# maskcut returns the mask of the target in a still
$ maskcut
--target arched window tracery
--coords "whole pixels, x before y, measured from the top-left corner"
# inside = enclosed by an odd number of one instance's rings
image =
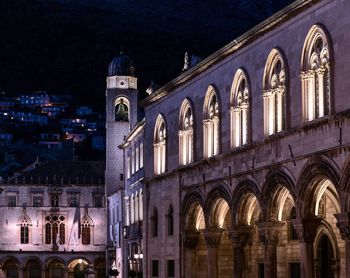
[[[207,158],[217,155],[219,152],[219,142],[220,136],[219,132],[220,116],[220,108],[217,94],[212,86],[209,86],[206,94],[204,106],[203,132],[204,157]]]
[[[155,174],[161,174],[165,172],[166,168],[166,140],[167,136],[166,131],[166,125],[164,119],[161,115],[159,115],[156,122],[154,134],[154,170]]]
[[[87,245],[91,244],[91,239],[92,227],[94,226],[92,220],[88,215],[84,215],[84,216],[81,221],[81,225],[82,243],[83,245]]]
[[[29,242],[29,227],[33,225],[32,224],[31,220],[28,215],[24,212],[24,214],[18,219],[17,224],[19,227],[20,225],[20,243],[23,244],[28,244]]]
[[[189,164],[193,162],[193,144],[194,132],[193,125],[194,127],[193,118],[193,111],[190,103],[186,98],[182,104],[180,111],[180,119],[179,142],[179,159],[180,165],[185,165]]]
[[[249,140],[250,112],[250,95],[248,82],[246,73],[242,69],[238,69],[235,75],[231,91],[231,107],[230,111],[231,121],[231,147],[238,147],[247,144]]]
[[[45,218],[45,243],[48,244],[54,244],[58,245],[61,244],[65,244],[65,216],[61,215],[47,215]]]
[[[303,117],[303,121],[309,121],[331,114],[331,47],[329,37],[325,29],[318,25],[314,25],[310,30],[305,41],[302,56],[302,70],[300,75],[302,84]]]
[[[263,82],[263,91],[264,113],[264,135],[270,135],[279,132],[285,129],[286,123],[286,97],[288,76],[287,75],[287,68],[284,56],[278,49],[273,49],[269,55],[266,63]]]

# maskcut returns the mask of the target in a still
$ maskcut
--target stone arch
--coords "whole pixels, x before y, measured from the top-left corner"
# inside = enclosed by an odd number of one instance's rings
[[[230,111],[231,125],[230,129],[231,137],[231,148],[237,147],[249,143],[251,135],[251,129],[250,131],[251,123],[251,89],[249,80],[248,75],[244,69],[239,68],[236,73],[234,77],[231,89],[230,102]]]
[[[189,98],[185,98],[182,103],[180,108],[179,119],[179,161],[181,165],[186,165],[194,161],[195,131],[195,121],[194,106],[192,102]]]
[[[221,117],[222,109],[221,105],[220,96],[217,89],[213,85],[209,85],[204,99],[203,110],[203,154],[205,158],[208,158],[219,154],[221,146]]]
[[[232,209],[230,208],[231,200],[229,192],[224,186],[220,185],[213,188],[207,195],[204,207],[205,218],[207,227],[218,227],[222,228],[223,223],[225,220],[227,213],[231,213]],[[231,218],[230,221],[231,223]]]
[[[262,198],[264,203],[264,207],[266,207],[267,219],[277,221],[282,221],[283,215],[283,211],[285,204],[289,205],[290,209],[295,206],[296,199],[295,188],[295,181],[293,176],[282,169],[277,169],[269,172],[266,177],[262,190]],[[285,202],[290,201],[287,203]]]
[[[115,121],[129,122],[130,120],[130,103],[129,98],[123,95],[122,96],[118,96],[115,100],[114,105]]]
[[[166,170],[166,162],[167,154],[166,156],[167,148],[167,126],[165,118],[163,114],[159,114],[157,117],[154,128],[153,144],[154,154],[154,173],[157,174],[161,174],[165,172]]]
[[[341,207],[343,212],[350,212],[350,157],[349,157],[342,167],[340,182],[341,197],[340,202],[341,200]]]
[[[37,278],[41,277],[42,274],[41,273],[44,268],[44,266],[39,258],[35,256],[31,256],[27,258],[26,257],[26,262],[23,269],[23,277],[33,278]]]
[[[2,259],[2,269],[5,273],[7,278],[8,275],[9,277],[9,272],[11,275],[10,277],[17,276],[17,278],[19,274],[19,270],[23,267],[23,265],[16,257],[12,256],[8,256]]]
[[[91,263],[91,261],[85,257],[81,256],[76,256],[78,257],[71,258],[67,263],[67,267],[69,268],[73,268],[77,265],[75,264],[81,263],[85,263],[83,264],[90,265]]]
[[[285,129],[287,125],[287,114],[288,80],[289,78],[287,60],[283,52],[278,48],[273,48],[270,53],[267,59],[264,71],[263,82],[264,119],[264,131],[265,135],[271,135],[277,132],[279,132]]]
[[[43,267],[44,263],[39,257],[35,256],[30,256],[28,257],[24,260],[23,265],[27,265],[27,264],[30,260],[34,260],[39,262],[41,266],[42,265]]]
[[[46,268],[47,268],[49,264],[53,261],[57,261],[61,263],[65,266],[67,266],[66,262],[63,258],[56,256],[50,256],[52,257],[48,257],[45,261],[44,263],[45,267]]]
[[[251,206],[251,210],[252,208],[257,205],[260,207],[260,210],[263,210],[263,204],[260,191],[258,187],[255,182],[249,179],[246,179],[237,184],[232,196],[232,211],[233,223],[236,225],[245,224],[243,225],[251,224],[248,218],[244,220],[249,208],[245,206]],[[259,214],[263,213],[261,211]]]
[[[189,190],[186,194],[182,202],[181,215],[181,230],[195,231],[200,229],[200,226],[206,225],[205,221],[204,212],[204,198],[202,193],[198,190]],[[202,216],[204,219],[204,223],[199,223]]]
[[[341,196],[340,192],[341,192],[339,184],[340,177],[339,170],[337,164],[326,156],[315,156],[308,161],[304,166],[302,170],[297,182],[297,215],[300,217],[304,217],[310,214],[315,214],[315,209],[317,209],[317,204],[318,200],[313,197],[317,196],[321,196],[325,191],[327,186],[329,186],[330,192],[337,200],[340,206],[339,196]],[[327,180],[330,184],[320,184],[326,182]]]

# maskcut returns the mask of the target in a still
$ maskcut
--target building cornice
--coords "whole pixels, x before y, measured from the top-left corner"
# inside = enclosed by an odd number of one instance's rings
[[[172,80],[140,102],[140,106],[146,107],[161,99],[188,81],[199,75],[229,56],[256,40],[265,34],[276,28],[280,25],[296,15],[302,12],[311,6],[323,0],[296,0],[291,4],[276,13],[267,19],[243,34],[211,55],[195,66]]]

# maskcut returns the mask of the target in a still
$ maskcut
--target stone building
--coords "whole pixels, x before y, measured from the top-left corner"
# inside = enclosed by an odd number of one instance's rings
[[[143,249],[144,243],[142,239],[143,231],[143,205],[144,201],[143,194],[144,162],[143,152],[144,144],[144,127],[145,121],[144,119],[136,125],[124,139],[124,141],[120,146],[124,153],[124,174],[125,178],[124,193],[124,209],[123,213],[124,217],[123,221],[124,257],[124,269],[125,277],[128,277],[126,273],[131,274],[133,273],[139,275],[143,272]]]
[[[39,165],[12,181],[0,183],[0,277],[15,278],[53,278],[84,277],[87,272],[95,274],[91,277],[105,277],[106,273],[105,267],[106,227],[105,217],[106,213],[104,197],[104,176],[105,162],[76,161],[54,161]]]
[[[143,240],[144,274],[149,277],[350,277],[350,193],[349,188],[350,104],[350,0],[298,0],[222,48],[147,97],[141,104],[145,107],[144,142],[145,171]]]

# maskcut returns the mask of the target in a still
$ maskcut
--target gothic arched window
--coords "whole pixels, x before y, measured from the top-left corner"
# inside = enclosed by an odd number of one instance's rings
[[[167,225],[168,235],[173,235],[174,233],[174,215],[173,208],[170,204],[167,215]]]
[[[193,120],[193,111],[190,103],[188,99],[185,99],[182,104],[180,111],[180,115],[179,136],[179,159],[180,165],[185,165],[190,164],[193,160],[193,142],[194,132],[193,125],[194,127]]]
[[[219,121],[220,109],[219,104],[218,97],[213,87],[209,85],[206,95],[204,104],[203,131],[204,156],[206,158],[208,158],[217,155],[219,152],[219,141],[220,136],[219,131]]]
[[[115,121],[124,122],[128,122],[129,120],[129,102],[126,98],[122,97],[119,97],[115,102]]]
[[[158,235],[158,213],[156,208],[154,208],[153,213],[151,218],[152,226],[151,225],[152,229],[152,235],[153,237],[157,237]]]
[[[287,88],[286,84],[288,80],[287,74],[287,70],[285,61],[284,57],[280,51],[274,48],[269,55],[267,61],[265,68],[263,82],[263,92],[264,114],[264,135],[270,135],[282,131],[286,125],[286,92]]]
[[[248,143],[250,134],[249,135],[250,117],[250,95],[247,77],[245,73],[242,69],[238,69],[235,75],[231,91],[231,107],[230,111],[231,121],[231,147],[238,147]]]
[[[302,70],[300,76],[301,76],[302,88],[303,118],[304,121],[309,121],[331,114],[331,59],[332,57],[330,39],[325,29],[318,25],[314,25],[310,30],[305,41],[302,54]]]
[[[88,215],[86,215],[82,218],[81,222],[81,226],[82,244],[85,245],[89,245],[91,242],[91,235],[93,224],[93,223],[91,219]]]
[[[29,226],[33,226],[32,225],[30,218],[25,214],[18,219],[17,224],[19,227],[20,225],[20,243],[23,244],[28,244],[29,242]]]
[[[161,114],[159,115],[156,121],[154,133],[154,170],[155,174],[161,174],[165,172],[166,168],[166,135],[167,137],[166,130],[166,125],[164,119]]]

